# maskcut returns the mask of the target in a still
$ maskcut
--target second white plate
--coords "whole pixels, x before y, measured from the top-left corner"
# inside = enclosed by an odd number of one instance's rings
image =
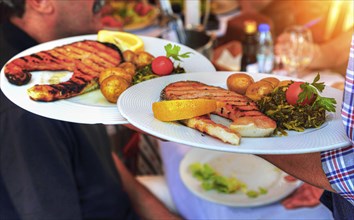
[[[88,93],[71,98],[52,102],[37,102],[30,99],[26,90],[36,84],[46,84],[53,76],[60,77],[61,81],[66,81],[71,77],[72,73],[62,71],[58,72],[48,71],[41,71],[33,72],[31,81],[27,84],[22,86],[17,86],[9,83],[5,76],[3,67],[0,79],[1,89],[8,98],[13,102],[24,109],[36,114],[49,118],[72,122],[91,124],[99,123],[108,124],[127,124],[128,122],[120,113],[114,104],[108,102],[101,93],[99,89]],[[144,42],[145,50],[155,56],[165,55],[164,46],[170,43],[181,46],[181,52],[192,52],[190,58],[184,60],[181,64],[187,72],[216,71],[211,62],[204,56],[192,49],[183,45],[168,41],[163,39],[140,36]],[[84,40],[97,40],[97,35],[86,35],[61,39],[37,45],[16,55],[13,59],[19,57],[60,46],[74,42]]]
[[[260,158],[253,155],[229,153],[198,149],[191,149],[186,155],[181,162],[179,171],[182,181],[189,190],[194,194],[199,197],[212,202],[224,205],[236,207],[248,207],[266,205],[280,200],[286,197],[302,184],[302,182],[297,180],[293,182],[289,182],[284,179],[287,174]],[[208,164],[223,176],[233,176],[246,184],[249,190],[253,189],[258,191],[258,186],[267,189],[268,193],[260,195],[256,198],[251,198],[243,193],[227,194],[219,193],[214,190],[206,191],[200,186],[200,182],[195,178],[189,170],[189,165],[198,162]]]
[[[241,138],[241,143],[237,146],[228,144],[210,136],[177,123],[169,123],[160,121],[154,118],[152,110],[152,103],[160,100],[160,93],[167,85],[173,82],[187,80],[192,80],[220,87],[226,88],[226,83],[227,77],[234,72],[207,72],[203,73],[181,74],[157,78],[141,83],[130,88],[123,93],[118,100],[118,107],[121,114],[132,124],[142,130],[159,138],[191,146],[214,150],[242,153],[259,154],[289,154],[315,152],[346,146],[351,144],[346,136],[344,126],[340,115],[342,98],[342,91],[331,88],[327,86],[323,93],[323,96],[335,98],[337,102],[336,109],[336,113],[331,113],[327,115],[326,121],[320,128],[312,129],[307,129],[303,132],[288,131],[288,136],[259,138]],[[256,81],[265,77],[269,77],[269,74],[250,74]],[[282,80],[290,78],[271,75]],[[221,118],[217,116],[215,119]]]

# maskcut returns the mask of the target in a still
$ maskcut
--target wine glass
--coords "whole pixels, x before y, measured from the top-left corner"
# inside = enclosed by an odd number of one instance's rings
[[[278,41],[279,46],[278,47],[278,51],[280,58],[281,62],[284,66],[289,76],[295,77],[309,65],[312,60],[314,52],[313,40],[311,31],[307,28],[303,26],[291,26],[285,30],[279,38]]]

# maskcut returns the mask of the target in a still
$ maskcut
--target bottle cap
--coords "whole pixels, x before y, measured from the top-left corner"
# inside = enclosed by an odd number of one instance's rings
[[[270,26],[267,24],[263,23],[258,26],[258,31],[261,32],[268,32],[270,30]]]
[[[245,33],[248,34],[252,34],[256,32],[256,29],[257,25],[255,21],[251,20],[247,20],[244,22],[245,28]]]

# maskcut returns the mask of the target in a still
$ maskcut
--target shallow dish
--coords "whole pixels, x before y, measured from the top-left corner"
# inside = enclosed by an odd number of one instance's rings
[[[249,207],[265,205],[276,202],[284,198],[290,194],[302,184],[302,182],[298,180],[291,182],[286,181],[284,177],[288,175],[271,164],[260,158],[253,155],[229,153],[199,149],[191,149],[185,156],[181,162],[179,171],[181,179],[184,184],[192,193],[201,198],[212,202],[224,205],[236,207]],[[224,176],[230,177],[231,176],[235,177],[246,184],[249,190],[253,190],[258,191],[258,187],[261,187],[267,190],[267,193],[259,195],[255,198],[250,198],[244,193],[239,192],[232,194],[228,194],[220,193],[214,190],[206,191],[200,186],[200,182],[195,178],[189,170],[189,165],[197,162],[209,164],[212,168]]]
[[[133,125],[144,131],[162,139],[171,141],[191,146],[214,150],[243,153],[262,154],[289,154],[315,152],[346,146],[351,144],[346,136],[340,113],[342,100],[342,91],[326,86],[322,96],[335,98],[337,102],[336,107],[336,112],[327,114],[326,122],[321,127],[313,129],[307,129],[303,132],[288,131],[288,136],[265,137],[267,138],[241,138],[241,142],[238,146],[228,144],[195,130],[174,122],[169,123],[160,121],[154,118],[152,110],[152,103],[160,100],[160,93],[165,86],[173,82],[185,80],[193,80],[212,85],[226,88],[226,78],[235,72],[206,72],[200,73],[172,75],[147,81],[129,88],[120,97],[117,103],[120,113]],[[262,78],[269,77],[269,74],[249,74],[257,81]],[[281,80],[292,79],[288,77],[271,75]],[[220,120],[220,117],[214,116],[213,120]]]
[[[55,71],[40,71],[32,72],[32,79],[28,84],[21,86],[17,86],[9,83],[4,73],[4,67],[1,71],[0,81],[1,89],[6,96],[13,102],[22,108],[39,115],[46,117],[65,121],[90,124],[100,123],[107,124],[127,124],[128,122],[120,113],[114,104],[110,103],[104,98],[99,89],[91,92],[67,99],[50,102],[39,102],[31,100],[27,93],[27,89],[36,84],[44,84],[49,82],[56,78],[55,80],[66,81],[71,77],[72,73],[65,71],[53,72]],[[181,46],[181,52],[191,52],[194,53],[181,64],[187,72],[211,71],[215,71],[214,67],[208,59],[196,51],[188,47],[162,39],[149,37],[140,36],[144,42],[145,50],[155,56],[161,55],[165,55],[165,51],[164,46],[169,43]],[[41,44],[26,50],[18,54],[14,58],[49,49],[66,44],[87,39],[92,40],[96,40],[98,35],[87,35],[62,39]],[[197,63],[200,65],[195,65]]]

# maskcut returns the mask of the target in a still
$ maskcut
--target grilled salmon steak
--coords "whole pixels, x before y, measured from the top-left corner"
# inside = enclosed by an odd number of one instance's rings
[[[31,78],[31,71],[41,71],[45,70],[54,71],[70,71],[74,73],[68,81],[56,84],[36,85],[28,89],[28,93],[31,99],[38,101],[43,101],[47,102],[76,96],[93,90],[98,88],[98,79],[100,72],[107,68],[116,66],[122,62],[123,57],[121,52],[115,45],[107,43],[101,43],[97,41],[87,40],[77,42],[57,47],[50,50],[43,51],[15,59],[9,62],[4,69],[5,75],[10,83],[17,85],[23,85],[28,83]]]
[[[161,99],[165,100],[188,99],[195,99],[199,98],[208,99],[213,99],[218,101],[218,106],[216,111],[212,113],[231,120],[233,120],[232,124],[228,127],[221,125],[217,126],[217,131],[212,128],[216,128],[215,123],[211,122],[204,117],[198,117],[191,119],[184,120],[182,123],[188,126],[218,138],[228,143],[237,143],[236,137],[230,134],[230,131],[239,135],[238,138],[242,136],[253,137],[262,137],[271,135],[276,127],[276,122],[267,116],[260,112],[256,103],[245,96],[219,87],[207,85],[200,82],[192,81],[179,81],[168,85],[161,91]],[[223,132],[220,132],[220,128],[223,128]],[[208,126],[210,128],[205,128],[204,126]],[[200,120],[200,124],[196,122]],[[207,130],[212,130],[211,132]]]

